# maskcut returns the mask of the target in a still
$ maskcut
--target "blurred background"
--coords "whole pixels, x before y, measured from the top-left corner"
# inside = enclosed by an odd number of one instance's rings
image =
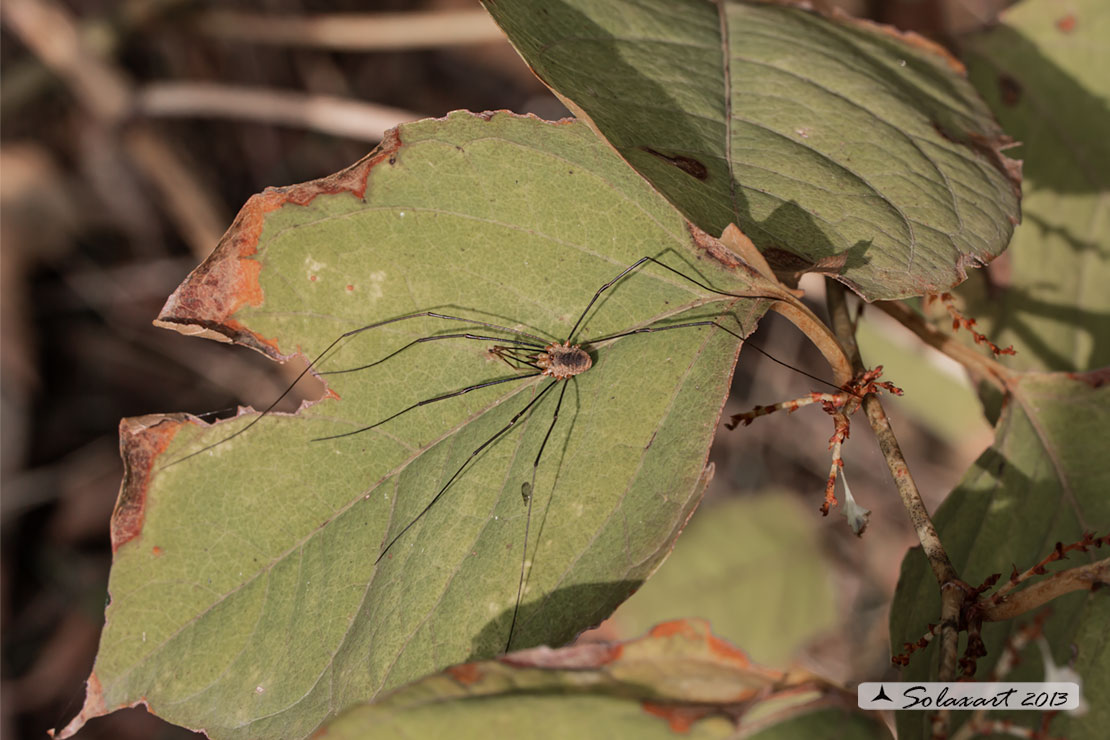
[[[556,120],[567,111],[532,75],[473,0],[200,2],[196,0],[5,0],[0,11],[0,325],[2,509],[0,592],[2,639],[0,736],[33,739],[67,722],[81,706],[103,619],[111,557],[107,527],[122,473],[116,432],[120,417],[160,412],[232,414],[237,403],[265,408],[299,369],[276,365],[252,351],[154,328],[151,323],[167,295],[212,249],[242,203],[262,188],[319,178],[358,160],[396,123],[458,110],[506,109]],[[858,421],[844,455],[855,499],[874,512],[866,536],[857,540],[837,512],[823,519],[818,512],[828,468],[829,417],[811,408],[719,435],[712,454],[717,476],[671,560],[593,637],[630,638],[667,617],[710,617],[715,631],[771,665],[800,663],[840,681],[879,680],[890,669],[885,620],[901,557],[915,541],[866,424]],[[875,312],[865,312],[860,336],[866,363],[881,364],[908,395],[890,403],[895,429],[931,509],[991,439],[963,377]],[[912,29],[944,42],[961,32],[990,23],[1005,0],[849,0],[837,3],[850,13]],[[745,350],[726,414],[807,394],[812,381]],[[79,738],[192,738],[137,708],[90,722]],[[753,340],[781,360],[821,376],[820,357],[789,324],[769,316]],[[816,308],[823,305],[821,283],[803,284]]]

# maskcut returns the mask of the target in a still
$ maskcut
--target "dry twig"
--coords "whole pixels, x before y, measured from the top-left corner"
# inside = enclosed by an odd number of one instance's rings
[[[951,336],[940,332],[910,307],[899,301],[882,301],[871,304],[896,320],[919,337],[923,341],[955,360],[976,375],[995,385],[1000,390],[1005,391],[1011,379],[1011,371],[992,358],[986,356],[963,344]]]
[[[134,90],[130,80],[120,69],[88,47],[76,21],[65,7],[53,0],[9,0],[2,5],[5,22],[40,60],[64,81],[75,97],[92,116],[98,130],[118,135],[134,109]],[[217,242],[227,221],[191,169],[154,130],[135,125],[121,135],[121,141],[131,159],[155,186],[182,234],[189,241],[194,253],[204,257]]]
[[[420,115],[412,112],[331,96],[212,83],[167,82],[149,85],[138,91],[136,102],[137,110],[150,117],[215,117],[257,121],[272,124],[294,126],[332,135],[375,143],[381,140],[384,132],[398,123],[418,119]]]
[[[266,13],[215,9],[196,15],[193,26],[206,35],[233,41],[349,51],[367,51],[413,49],[488,43],[505,43],[504,34],[483,9],[467,10],[364,14],[329,14],[309,16],[283,16]]]
[[[954,679],[957,665],[958,629],[961,608],[965,601],[967,588],[953,566],[930,518],[878,396],[872,393],[865,396],[863,406],[915,531],[941,590],[941,609],[939,649],[941,658],[938,680],[949,681]],[[848,309],[845,288],[831,279],[827,284],[827,303],[834,331],[858,372],[864,368],[854,334],[854,326]],[[933,716],[932,731],[933,738],[947,737],[950,718],[946,711],[940,711]]]

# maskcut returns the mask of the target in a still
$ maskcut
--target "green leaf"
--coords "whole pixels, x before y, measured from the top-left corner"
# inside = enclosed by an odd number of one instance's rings
[[[684,533],[681,546],[661,567],[651,580],[616,611],[610,621],[622,635],[640,634],[659,621],[694,613],[708,620],[717,634],[743,647],[750,656],[764,665],[784,667],[806,642],[837,625],[837,609],[831,585],[831,574],[822,553],[815,525],[820,517],[815,507],[807,509],[781,493],[713,502],[699,510]]]
[[[1005,364],[1018,369],[1084,371],[1110,365],[1110,182],[1110,78],[1103,72],[1110,67],[1110,6],[1102,0],[1078,0],[1065,6],[1051,2],[1025,1],[1005,14],[1004,23],[965,41],[970,77],[1004,126],[1023,146],[1016,151],[1024,160],[1024,223],[1016,230],[1000,286],[990,285],[982,274],[962,288],[960,294],[969,301],[966,312],[980,321],[982,330],[1000,346],[1013,345],[1019,353]]]
[[[807,706],[791,707],[782,716],[774,717],[759,728],[744,736],[752,740],[796,740],[801,737],[810,740],[891,740],[891,733],[877,713],[853,712],[842,706],[829,706],[814,702]]]
[[[1005,248],[1018,217],[1019,167],[998,152],[1008,142],[965,78],[960,64],[937,46],[917,36],[840,16],[829,18],[801,8],[775,4],[693,0],[618,0],[601,4],[585,0],[485,1],[485,5],[536,74],[597,128],[625,158],[700,227],[717,235],[728,223],[736,222],[782,275],[814,270],[833,274],[868,299],[897,298],[946,289],[964,280],[966,267],[991,260]]]
[[[513,654],[501,660],[458,666],[405,687],[375,703],[352,708],[327,726],[320,738],[436,737],[473,738],[505,737],[646,738],[713,738],[739,735],[764,739],[801,737],[870,740],[890,737],[877,715],[866,716],[854,708],[853,697],[823,684],[808,691],[788,687],[788,676],[750,664],[742,652],[712,635],[702,621],[676,621],[657,626],[648,637],[628,642],[584,644],[558,650],[537,649]]]
[[[1083,374],[1029,374],[1016,383],[996,430],[996,439],[936,512],[934,522],[954,566],[966,582],[976,587],[994,572],[1008,577],[1014,567],[1023,572],[1049,554],[1057,542],[1076,542],[1086,530],[1102,534],[1110,530],[1110,470],[1105,463],[1106,430],[1110,427],[1110,372]],[[1090,713],[1080,718],[1065,714],[1054,720],[1051,733],[1075,740],[1103,737],[1110,713],[1106,703],[1096,700],[1110,691],[1110,656],[1105,626],[1110,618],[1110,602],[1101,591],[1072,593],[1054,600],[1044,629],[1057,664],[1068,664],[1074,645],[1077,658],[1075,667],[1084,680],[1084,694],[1093,701]],[[919,548],[911,551],[904,561],[892,609],[891,638],[893,652],[900,653],[904,642],[916,642],[939,617],[940,602],[937,584]],[[988,676],[1008,636],[1032,614],[1017,621],[983,624],[983,638],[989,654],[978,661],[977,678]],[[1044,669],[1035,645],[1029,645],[1009,681],[1044,681]],[[902,680],[921,680],[936,675],[936,652],[932,647],[923,654],[914,654]],[[898,720],[899,738],[929,737],[928,718],[917,712],[901,712]],[[1050,573],[1104,557],[1104,552],[1074,553],[1068,559],[1049,566]],[[1023,712],[1012,717],[1025,724],[1040,721]]]
[[[521,375],[488,352],[492,341],[427,341],[367,370],[325,376],[329,397],[292,415],[246,413],[211,426],[184,416],[124,421],[122,432],[127,471],[113,527],[115,555],[109,586],[112,597],[83,717],[144,700],[158,715],[217,737],[303,737],[341,708],[455,663],[504,651],[516,605],[528,512],[521,496],[546,433],[551,431],[532,489],[527,580],[511,646],[561,643],[605,617],[656,568],[696,505],[708,476],[705,464],[740,342],[712,326],[636,335],[588,347],[595,366],[551,391],[505,435],[483,449],[424,517],[419,515],[470,456],[555,381],[534,378],[501,384],[421,407],[369,432],[318,442],[375,423],[416,402],[488,380]],[[564,340],[596,289],[647,254],[722,290],[746,290],[748,274],[724,268],[721,245],[696,231],[585,126],[498,114],[458,114],[404,126],[364,161],[321,181],[267,191],[249,201],[213,256],[192,274],[164,307],[160,323],[227,336],[276,356],[316,356],[342,332],[428,308],[503,325],[555,340]],[[766,300],[724,298],[649,262],[605,293],[574,338],[578,342],[633,328],[715,317],[745,336],[766,308]],[[464,322],[419,318],[352,335],[316,367],[325,373],[378,361],[418,337],[463,331],[512,338],[510,333]],[[379,564],[383,544],[404,531]],[[557,425],[552,414],[565,387]]]

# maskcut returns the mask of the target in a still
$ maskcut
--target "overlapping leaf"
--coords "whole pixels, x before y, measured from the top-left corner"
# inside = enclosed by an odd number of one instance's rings
[[[1019,353],[1006,364],[1025,370],[1082,371],[1110,366],[1110,196],[1110,78],[1102,71],[1110,67],[1110,5],[1100,0],[1078,0],[1065,6],[1050,2],[1023,2],[1005,15],[1003,24],[965,40],[970,76],[1008,132],[1024,145],[1015,153],[1025,161],[1024,223],[1017,229],[1008,256],[1009,266],[999,274],[1001,285],[992,285],[979,275],[959,291],[969,302],[967,311],[981,322],[981,328],[1000,346],[1014,345]]]
[[[783,274],[815,269],[835,275],[869,299],[902,297],[950,287],[964,279],[966,266],[991,260],[1005,248],[1018,217],[1019,178],[1015,164],[998,153],[1006,140],[952,56],[918,36],[840,17],[829,18],[788,4],[726,0],[643,0],[596,3],[589,0],[535,0],[516,2],[485,0],[488,9],[538,76],[594,125],[626,159],[698,225],[714,234],[735,221]]]
[[[505,435],[482,451],[433,508],[376,564],[383,542],[403,531],[470,456],[553,381],[516,380],[422,407],[372,431],[322,442],[318,438],[354,431],[426,398],[517,373],[487,351],[494,342],[459,339],[424,342],[370,369],[326,376],[331,396],[294,416],[270,415],[233,440],[205,449],[257,419],[253,413],[210,426],[191,418],[144,418],[123,424],[127,474],[113,525],[116,552],[109,586],[111,602],[82,720],[141,700],[170,721],[205,730],[213,737],[303,737],[341,708],[450,664],[504,651],[517,596],[527,511],[521,494],[553,416],[559,384]],[[324,180],[266,192],[248,202],[218,249],[169,300],[161,322],[224,335],[274,354],[315,356],[344,331],[424,309],[463,315],[557,340],[564,338],[596,289],[645,254],[726,290],[744,290],[748,279],[702,251],[683,218],[584,125],[462,113],[404,127],[364,162]],[[695,506],[706,479],[705,461],[740,343],[722,331],[703,327],[637,335],[592,348],[595,367],[571,381],[536,475],[525,593],[512,647],[562,642],[605,616],[657,566]],[[747,333],[767,303],[716,296],[654,265],[646,265],[607,292],[581,326],[579,341],[630,328],[732,313],[725,321]],[[420,318],[353,335],[317,367],[324,372],[348,369],[381,359],[418,337],[463,331],[512,339],[514,334],[468,323]]]
[[[1110,363],[1110,303],[1103,285],[1109,277],[1110,245],[1105,235],[1107,174],[1095,164],[1110,158],[1104,133],[1110,93],[1099,70],[1106,52],[1101,42],[1110,14],[1102,2],[1077,2],[1065,8],[1050,2],[1024,2],[1005,15],[1005,23],[966,41],[971,77],[1009,131],[1025,145],[1017,152],[1026,161],[1025,223],[1017,230],[1000,287],[977,277],[959,292],[970,301],[967,309],[994,342],[1017,347],[1018,355],[1005,363],[1024,369],[1088,370]],[[973,584],[993,572],[1009,575],[1012,567],[1025,568],[1048,553],[1056,542],[1076,541],[1085,529],[1104,533],[1110,526],[1105,494],[1109,480],[1101,458],[1110,416],[1105,370],[1078,375],[1029,375],[1018,382],[998,425],[996,441],[938,511],[937,526],[958,570]],[[1110,612],[1098,593],[1079,593],[1053,601],[1046,630],[1057,664],[1068,664],[1073,648],[1088,698],[1110,692],[1105,628]],[[935,587],[918,552],[905,561],[892,618],[892,645],[917,639],[939,610]],[[1108,718],[1096,701],[1086,716],[1063,715],[1053,720],[1052,733],[1071,738],[1100,737]],[[987,624],[984,631],[989,656],[979,661],[980,676],[990,670],[1014,624]],[[1042,680],[1045,669],[1033,646],[1012,679]],[[900,735],[919,738],[929,733],[920,718],[908,713],[899,720]],[[905,674],[913,679],[930,673],[930,656],[917,656]],[[1080,564],[1075,555],[1052,569]]]
[[[449,727],[454,738],[523,737],[636,738],[715,738],[737,734],[762,740],[803,737],[816,739],[877,740],[890,736],[877,715],[866,716],[849,703],[851,697],[816,680],[808,691],[792,686],[791,677],[750,663],[744,653],[711,634],[702,621],[678,621],[658,625],[647,637],[623,643],[585,644],[559,650],[540,649],[512,655],[503,660],[457,666],[404,687],[374,704],[354,707],[331,723],[319,736],[331,740],[348,738],[431,737]]]
[[[1013,567],[1026,570],[1052,551],[1056,542],[1077,542],[1086,530],[1102,534],[1110,530],[1110,471],[1105,464],[1106,429],[1110,429],[1110,372],[1083,374],[1028,375],[1017,382],[996,430],[996,443],[984,453],[936,513],[934,522],[954,566],[966,582],[976,585],[995,572],[1008,577]],[[1110,645],[1105,627],[1110,619],[1110,601],[1098,590],[1070,594],[1053,601],[1045,630],[1058,665],[1067,664],[1076,649],[1075,668],[1083,678],[1088,698],[1105,696],[1110,684]],[[900,653],[904,642],[915,642],[937,618],[940,606],[937,585],[919,548],[906,557],[890,617],[893,652]],[[1052,733],[1078,740],[1102,737],[1109,717],[1105,702],[1094,701],[1088,716],[1061,715],[1052,725]],[[988,675],[1008,635],[1017,628],[1016,622],[984,624],[983,636],[989,655],[978,661],[978,678]],[[1028,647],[1028,656],[1006,680],[1044,681],[1044,669],[1035,646]],[[928,719],[918,712],[904,712],[899,719],[899,738],[929,737]],[[915,655],[902,680],[935,680],[935,652]],[[1105,556],[1105,552],[1079,553],[1051,567],[1052,571]]]

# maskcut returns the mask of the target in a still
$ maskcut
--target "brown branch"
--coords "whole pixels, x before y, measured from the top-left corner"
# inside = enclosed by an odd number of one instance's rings
[[[874,394],[864,396],[863,408],[873,429],[904,506],[909,514],[911,522],[939,584],[943,586],[959,579],[941,543],[900,448],[878,396]],[[848,352],[856,372],[862,372],[864,367],[854,335],[854,326],[848,311],[844,288],[834,281],[827,281],[827,299],[833,328],[840,343]]]
[[[865,371],[859,362],[854,337],[855,327],[849,318],[844,335],[850,339],[852,350],[848,351],[840,338],[799,299],[799,293],[788,288],[775,276],[769,265],[750,239],[734,223],[722,232],[720,242],[740,258],[748,267],[759,295],[776,298],[771,308],[784,316],[803,332],[824,356],[833,373],[834,381],[844,392],[837,394],[811,394],[808,398],[798,399],[769,407],[758,407],[747,413],[733,416],[726,428],[733,429],[740,423],[749,424],[757,417],[782,409],[793,412],[802,405],[818,402],[822,404],[825,411],[834,417],[835,429],[830,441],[831,458],[830,471],[827,477],[824,503],[820,510],[825,516],[836,503],[835,484],[843,465],[841,448],[850,431],[849,418],[859,407],[862,399],[882,389],[901,395],[902,391],[889,382],[876,382],[882,371],[881,365],[872,371]],[[863,531],[852,524],[857,535]]]
[[[6,0],[1,7],[5,23],[44,64],[63,80],[84,107],[98,119],[111,122],[118,121],[128,114],[130,106],[130,87],[127,79],[116,69],[101,62],[97,55],[86,46],[75,21],[64,6],[49,0]]]
[[[730,224],[721,234],[719,243],[732,253],[733,258],[740,257],[738,263],[746,265],[753,283],[751,295],[775,299],[770,307],[799,328],[822,354],[832,371],[835,385],[843,389],[851,383],[855,376],[851,360],[835,334],[798,298],[803,294],[787,287],[777,278],[764,258],[747,235],[735,224]]]
[[[128,156],[153,186],[160,203],[195,256],[203,259],[212,251],[226,229],[227,219],[213,198],[211,191],[204,186],[187,161],[180,156],[175,148],[152,125],[137,125],[122,132],[122,141]]]
[[[876,395],[868,395],[863,402],[863,407],[888,466],[903,504],[909,515],[911,523],[937,580],[942,587],[951,582],[958,580],[958,576],[945,551],[914,481],[881,402]]]
[[[133,82],[121,69],[88,45],[76,20],[64,6],[52,0],[8,0],[2,5],[4,21],[35,55],[62,80],[93,120],[91,128],[113,141],[117,137],[128,157],[154,186],[183,237],[198,256],[206,256],[216,244],[227,220],[185,160],[150,127],[140,124],[124,129],[123,125],[133,111],[136,99]],[[114,192],[106,195],[108,199],[119,196]]]
[[[829,447],[831,454],[830,470],[827,476],[824,501],[820,509],[823,515],[827,515],[832,507],[837,505],[835,490],[836,480],[842,473],[843,466],[842,449],[843,443],[849,433],[849,418],[843,413],[838,412],[834,416],[834,422],[835,426],[834,433],[830,439]]]
[[[420,115],[412,112],[338,97],[213,83],[171,83],[151,84],[139,90],[135,105],[142,114],[154,117],[214,117],[256,121],[302,128],[373,143],[381,141],[384,132],[398,123],[418,119]]]
[[[1051,611],[1045,609],[1031,622],[1021,626],[1008,638],[1000,656],[988,681],[995,682],[1002,681],[1021,660],[1020,654],[1030,642],[1043,636],[1043,626]],[[952,736],[951,740],[969,740],[981,732],[982,723],[988,722],[988,709],[976,709],[972,715]],[[1046,732],[1051,718],[1048,713],[1041,729]]]
[[[109,5],[105,13],[85,16],[76,25],[76,32],[82,46],[101,58],[112,58],[129,38],[145,30],[150,24],[192,2],[194,0],[123,0]],[[35,55],[13,60],[5,67],[3,87],[0,91],[0,111],[3,115],[16,114],[38,95],[57,88],[60,78]]]
[[[1110,544],[1110,535],[1106,535],[1096,538],[1092,532],[1084,532],[1083,536],[1076,542],[1065,545],[1061,542],[1057,542],[1052,552],[1035,565],[1019,575],[1015,569],[1007,583],[991,596],[991,602],[996,604],[1012,590],[1026,581],[1038,575],[1044,575],[1048,564],[1062,559],[1066,559],[1067,553],[1075,551],[1086,552],[1093,547],[1099,548],[1106,544]]]
[[[842,388],[849,383],[855,375],[849,358],[836,335],[799,300],[790,296],[786,296],[772,304],[771,308],[785,317],[801,330],[819,350],[829,364],[833,375],[833,383]]]
[[[962,328],[971,334],[975,344],[986,346],[994,356],[1007,355],[1015,355],[1016,351],[1012,345],[1002,349],[988,338],[985,334],[978,332],[975,328],[977,321],[964,315],[956,306],[954,298],[950,292],[943,292],[939,294],[928,294],[925,298],[926,307],[931,301],[936,300],[940,301],[947,311],[952,319],[952,326],[954,333]]]
[[[1000,602],[986,605],[981,612],[984,621],[999,621],[1011,619],[1038,608],[1050,601],[1069,592],[1080,590],[1090,590],[1110,583],[1110,558],[1055,573],[1045,579],[1011,595],[1005,596]]]
[[[433,48],[461,45],[505,42],[504,34],[484,9],[469,10],[386,13],[359,13],[298,16],[227,10],[211,10],[197,15],[193,26],[206,35],[231,41],[351,51],[364,51]]]
[[[925,649],[932,641],[935,637],[938,631],[938,624],[929,624],[926,631],[923,636],[913,643],[907,642],[903,643],[903,652],[897,655],[892,656],[891,660],[894,665],[901,666],[907,666],[914,652]]]
[[[937,680],[950,681],[955,679],[958,657],[958,626],[961,609],[967,597],[967,587],[960,579],[941,542],[918,490],[878,396],[869,393],[863,400],[863,407],[893,478],[901,499],[939,585],[941,594],[941,616],[938,648],[941,658]],[[833,329],[841,344],[849,354],[856,372],[862,372],[864,367],[854,333],[855,327],[848,309],[845,289],[838,283],[829,279],[826,283],[826,297]],[[933,716],[931,724],[932,736],[939,739],[947,737],[950,720],[949,712],[941,710]]]
[[[831,508],[837,505],[835,493],[836,482],[843,468],[842,447],[850,432],[849,418],[860,406],[861,400],[867,395],[885,390],[896,395],[902,395],[903,391],[887,381],[878,381],[883,369],[881,365],[855,377],[843,386],[841,393],[811,393],[807,396],[766,406],[757,406],[750,411],[732,416],[725,427],[732,430],[740,424],[749,425],[757,418],[782,409],[792,413],[802,406],[819,403],[824,411],[834,417],[834,432],[829,441],[831,456],[830,472],[827,477],[824,503],[820,509],[823,515],[828,515]],[[863,530],[853,524],[853,528],[858,536]],[[845,479],[846,497],[850,495]]]
[[[847,392],[829,393],[812,392],[806,396],[769,405],[758,405],[746,412],[732,415],[729,422],[725,423],[726,429],[733,430],[739,425],[749,426],[758,417],[769,415],[778,411],[784,410],[788,413],[792,413],[804,406],[820,403],[828,409],[838,410],[844,408],[854,396]]]
[[[977,376],[985,379],[1005,391],[1012,378],[1011,371],[992,358],[983,355],[952,337],[939,331],[931,325],[919,314],[901,301],[879,301],[872,305],[895,319],[925,342],[958,362]]]

